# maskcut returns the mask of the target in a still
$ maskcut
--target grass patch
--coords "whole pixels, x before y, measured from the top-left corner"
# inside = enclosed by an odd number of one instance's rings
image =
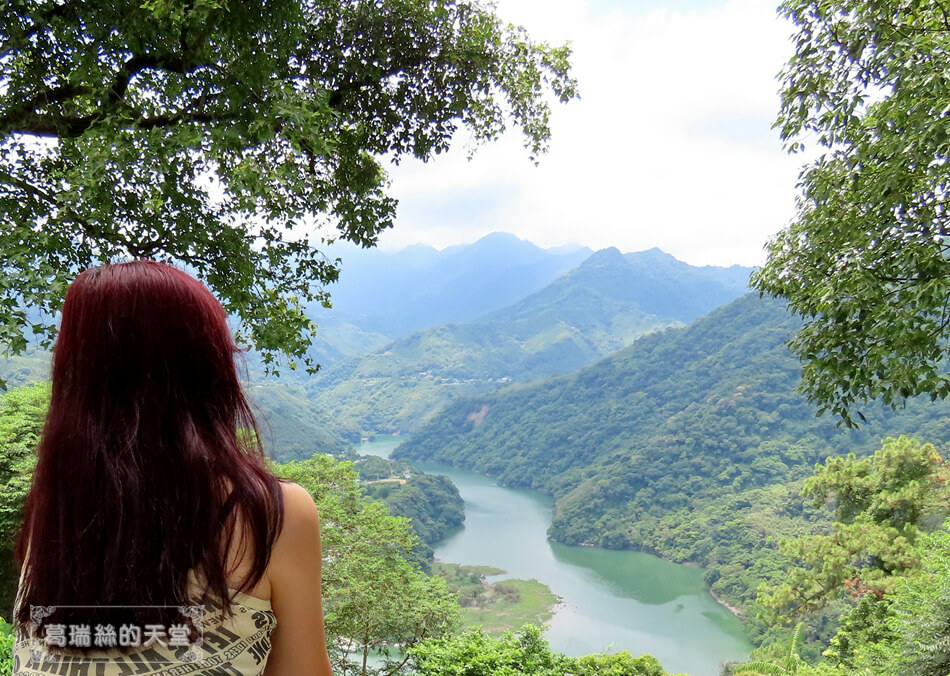
[[[498,634],[506,630],[514,630],[529,622],[541,625],[553,615],[553,608],[560,600],[547,586],[535,580],[507,580],[491,583],[485,581],[485,576],[503,574],[503,570],[487,566],[470,566],[437,562],[432,565],[433,573],[444,577],[453,591],[458,594],[463,613],[463,623],[466,627],[481,626],[489,633]]]

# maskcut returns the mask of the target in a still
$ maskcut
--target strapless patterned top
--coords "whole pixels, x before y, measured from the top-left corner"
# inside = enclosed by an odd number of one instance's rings
[[[46,640],[33,637],[21,627],[17,627],[13,659],[13,676],[182,676],[218,674],[232,676],[262,676],[271,648],[271,636],[278,623],[269,601],[238,592],[232,602],[233,616],[225,621],[221,605],[209,604],[181,608],[182,612],[189,614],[198,630],[198,639],[190,639],[169,631],[154,629],[141,640],[141,645],[124,654],[115,649],[94,650],[80,655],[58,650],[55,639],[51,641],[48,626]],[[86,645],[117,645],[114,639],[111,643],[91,642],[87,639]],[[102,635],[100,625],[95,628],[97,641]],[[135,646],[139,643],[117,643]],[[70,635],[63,632],[64,639]]]

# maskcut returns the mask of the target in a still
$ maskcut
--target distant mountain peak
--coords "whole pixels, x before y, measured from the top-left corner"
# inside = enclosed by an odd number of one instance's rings
[[[383,251],[383,253],[388,253],[391,255],[419,252],[439,252],[436,248],[430,245],[423,243],[414,243],[406,246],[401,249],[391,252],[387,251]]]
[[[592,254],[586,259],[582,265],[600,265],[608,263],[624,262],[623,254],[615,247],[609,247],[597,251]]]
[[[514,243],[531,243],[511,233],[500,231],[495,231],[484,236],[478,239],[474,244],[483,243],[499,243],[503,242]]]
[[[665,251],[658,247],[652,247],[639,253],[654,255],[655,256],[660,256],[666,258],[675,258],[673,255]]]
[[[675,261],[681,263],[683,262],[658,247],[653,247],[642,251],[633,252],[626,254],[627,257],[651,261],[661,260],[666,261]]]

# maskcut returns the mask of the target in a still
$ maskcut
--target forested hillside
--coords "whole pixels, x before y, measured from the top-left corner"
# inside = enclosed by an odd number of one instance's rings
[[[313,399],[347,426],[380,431],[403,432],[417,428],[449,401],[461,396],[486,392],[507,381],[521,381],[573,371],[621,348],[647,332],[673,324],[689,322],[744,293],[749,268],[692,267],[658,250],[623,255],[612,247],[596,253],[545,288],[505,308],[497,310],[469,323],[440,325],[411,335],[371,354],[349,359],[319,374],[307,387]]]
[[[431,545],[445,537],[450,530],[462,525],[464,520],[464,503],[457,488],[447,476],[436,474],[428,474],[410,467],[409,463],[388,460],[374,455],[360,455],[351,450],[342,458],[354,462],[354,466],[360,477],[361,488],[367,497],[385,504],[390,514],[410,519],[414,531],[426,545]]]
[[[301,388],[284,383],[265,382],[249,387],[248,391],[257,409],[259,429],[266,450],[272,458],[281,463],[309,457],[315,453],[340,454],[350,445],[359,441],[359,434],[338,425],[322,410],[307,398]]]
[[[770,535],[805,533],[811,527],[796,486],[822,458],[848,451],[869,452],[879,446],[880,437],[905,433],[933,440],[948,439],[950,404],[913,402],[899,414],[883,410],[865,411],[870,422],[859,431],[836,428],[831,419],[815,419],[814,409],[796,391],[800,367],[783,346],[799,322],[778,303],[748,295],[683,329],[672,329],[646,336],[626,349],[576,373],[534,383],[512,385],[493,393],[456,402],[395,451],[396,457],[444,462],[491,473],[508,485],[541,488],[556,498],[552,537],[563,542],[651,550],[679,561],[690,560],[706,565],[713,590],[738,603],[750,601],[758,584],[777,571],[777,564],[761,551]]]

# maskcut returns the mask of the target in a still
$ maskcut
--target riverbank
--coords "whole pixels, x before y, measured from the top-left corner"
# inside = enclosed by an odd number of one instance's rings
[[[730,604],[717,595],[717,594],[710,589],[708,589],[709,593],[715,601],[725,608],[731,612],[738,618],[742,619],[742,610],[739,608]]]

